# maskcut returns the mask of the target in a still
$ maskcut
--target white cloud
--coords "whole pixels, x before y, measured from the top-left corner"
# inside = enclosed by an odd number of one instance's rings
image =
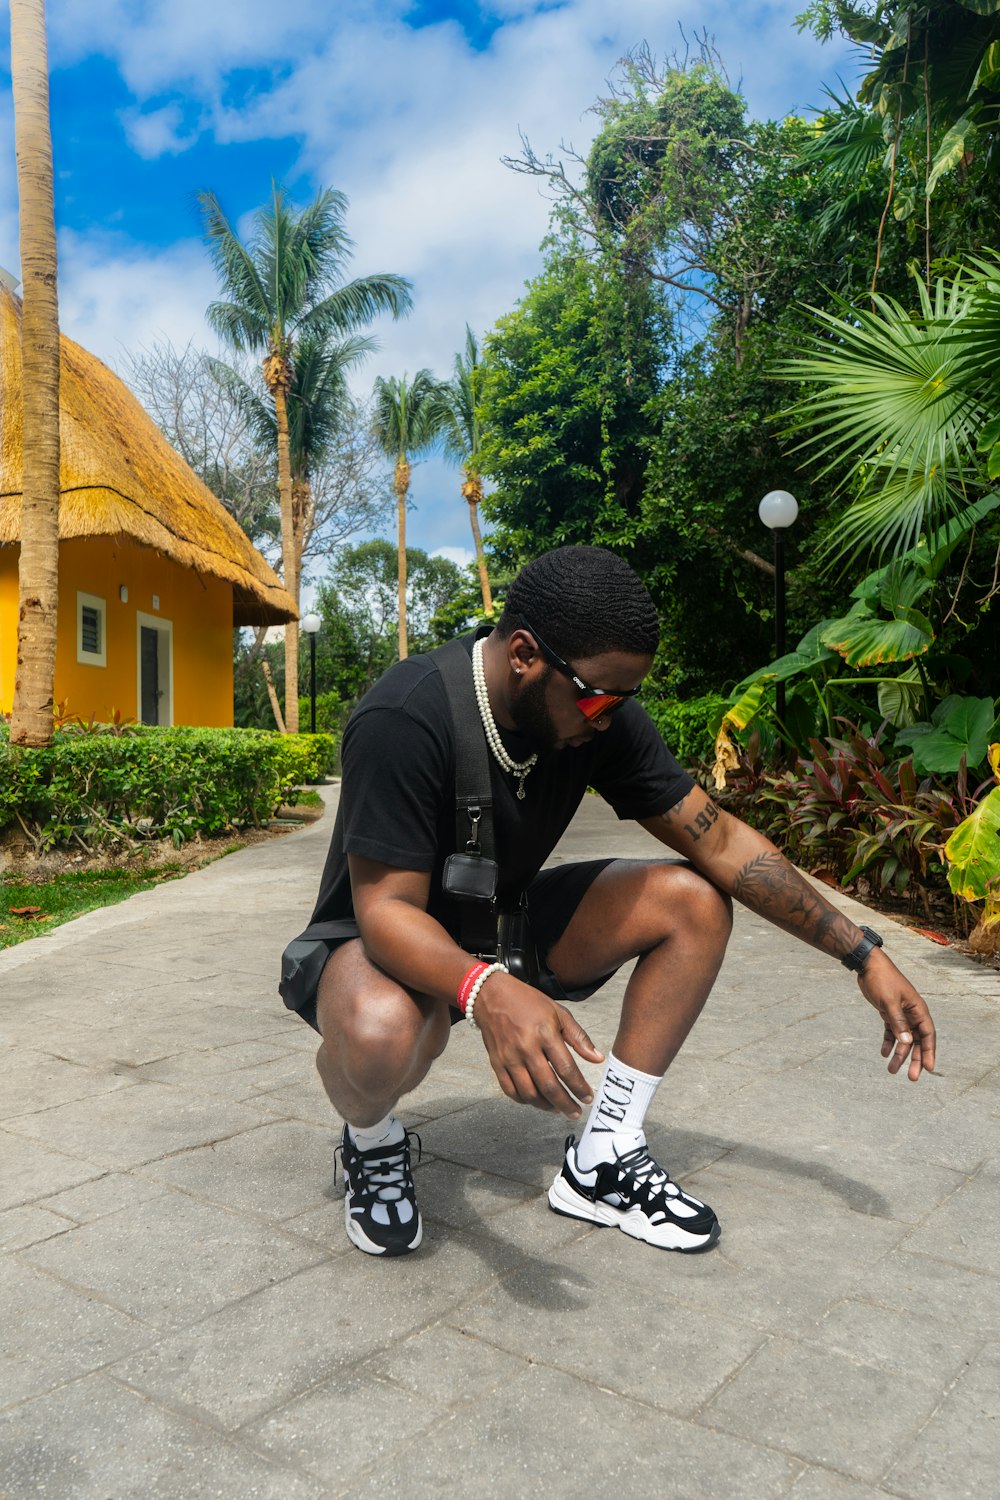
[[[444,558],[454,563],[460,568],[464,568],[473,562],[475,556],[472,550],[455,546],[446,546],[435,549],[431,556]]]
[[[216,293],[214,273],[198,241],[189,241],[158,251],[132,245],[124,236],[93,236],[64,231],[59,238],[60,280],[60,316],[63,332],[110,365],[117,366],[125,349],[135,350],[169,339],[179,350],[192,340],[201,348],[216,346],[204,320],[204,309]]]
[[[164,155],[175,155],[184,152],[197,138],[200,127],[185,129],[183,113],[178,103],[170,103],[160,108],[144,112],[133,108],[122,112],[122,120],[129,143],[141,158],[151,161]]]

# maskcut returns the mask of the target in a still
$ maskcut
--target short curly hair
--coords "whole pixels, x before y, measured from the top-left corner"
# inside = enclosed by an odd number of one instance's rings
[[[611,650],[640,655],[652,655],[658,646],[660,630],[656,610],[647,589],[629,565],[607,548],[572,545],[549,551],[525,566],[512,582],[496,629],[500,638],[507,638],[515,629],[535,626],[551,649],[570,660],[591,657]]]

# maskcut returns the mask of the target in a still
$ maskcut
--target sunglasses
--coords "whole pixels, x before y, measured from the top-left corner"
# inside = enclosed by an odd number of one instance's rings
[[[641,691],[639,687],[620,693],[608,693],[588,685],[574,672],[571,666],[545,643],[535,629],[525,620],[522,628],[533,637],[541,653],[551,665],[571,680],[577,689],[576,706],[587,719],[593,722],[612,712],[628,699],[637,697]]]

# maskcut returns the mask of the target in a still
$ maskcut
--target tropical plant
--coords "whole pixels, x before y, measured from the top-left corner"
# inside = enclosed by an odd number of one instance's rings
[[[853,499],[826,543],[829,559],[851,559],[872,551],[887,560],[917,547],[922,536],[968,510],[1000,473],[1000,425],[993,418],[1000,403],[1000,266],[979,260],[938,280],[931,295],[917,282],[921,314],[915,318],[895,300],[876,296],[874,312],[852,309],[842,302],[837,313],[812,309],[821,329],[808,340],[808,352],[779,362],[779,374],[805,384],[808,392],[789,409],[788,426],[826,475],[836,474],[835,492],[853,491]]]
[[[483,495],[481,460],[483,429],[481,412],[482,390],[485,372],[476,337],[467,325],[464,354],[455,355],[453,379],[442,387],[446,414],[442,429],[442,445],[445,455],[461,466],[463,475],[461,492],[468,505],[476,561],[481,587],[484,617],[490,618],[493,613],[493,602],[479,523],[479,508]]]
[[[399,276],[384,274],[343,281],[352,246],[344,225],[347,201],[343,194],[327,189],[300,213],[293,210],[279,185],[273,184],[270,204],[256,211],[250,241],[244,246],[211,191],[199,195],[208,246],[226,298],[209,305],[208,318],[213,328],[233,349],[263,354],[263,378],[273,404],[277,447],[282,546],[282,573],[285,586],[298,608],[303,513],[294,500],[288,401],[292,385],[297,344],[311,338],[317,348],[332,338],[352,336],[384,312],[399,317],[411,306],[409,283]],[[285,626],[285,719],[288,732],[298,729],[298,620]]]
[[[890,220],[922,229],[923,272],[929,286],[932,263],[932,200],[944,185],[957,178],[967,198],[974,183],[988,184],[995,175],[1000,122],[1000,0],[882,0],[874,7],[851,0],[814,0],[798,21],[825,38],[838,30],[857,44],[867,67],[854,101],[833,99],[835,108],[823,122],[808,158],[824,165],[831,200],[849,200],[858,183],[872,167],[885,182],[871,286],[874,295]]]
[[[397,607],[399,660],[408,656],[406,514],[413,458],[425,452],[439,440],[446,418],[446,408],[439,383],[427,368],[418,371],[411,381],[407,376],[376,379],[374,390],[373,428],[381,449],[394,463],[394,486],[397,499]]]
[[[17,663],[10,734],[12,743],[40,747],[52,741],[58,595],[58,530],[60,479],[60,358],[51,130],[44,0],[11,0],[11,65],[15,126],[23,296],[21,325],[23,468],[20,534]]]
[[[945,846],[944,852],[949,863],[949,884],[954,893],[971,902],[987,901],[986,924],[991,925],[1000,920],[1000,742],[989,746],[988,761],[997,785],[978,801],[970,814],[954,831]]]

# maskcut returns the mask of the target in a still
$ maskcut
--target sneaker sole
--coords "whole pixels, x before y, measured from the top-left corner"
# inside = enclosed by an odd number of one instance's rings
[[[400,1244],[392,1246],[380,1245],[369,1239],[357,1221],[351,1216],[349,1204],[345,1198],[345,1226],[348,1237],[357,1248],[368,1255],[387,1257],[398,1257],[416,1250],[422,1242],[422,1221],[418,1215],[416,1236],[408,1244]]]
[[[616,1227],[633,1238],[658,1248],[684,1253],[701,1253],[713,1247],[721,1236],[721,1226],[716,1222],[708,1234],[694,1234],[672,1223],[652,1224],[639,1209],[623,1211],[601,1202],[596,1202],[576,1192],[560,1173],[553,1182],[548,1194],[549,1207],[558,1214],[583,1220],[605,1227]]]

